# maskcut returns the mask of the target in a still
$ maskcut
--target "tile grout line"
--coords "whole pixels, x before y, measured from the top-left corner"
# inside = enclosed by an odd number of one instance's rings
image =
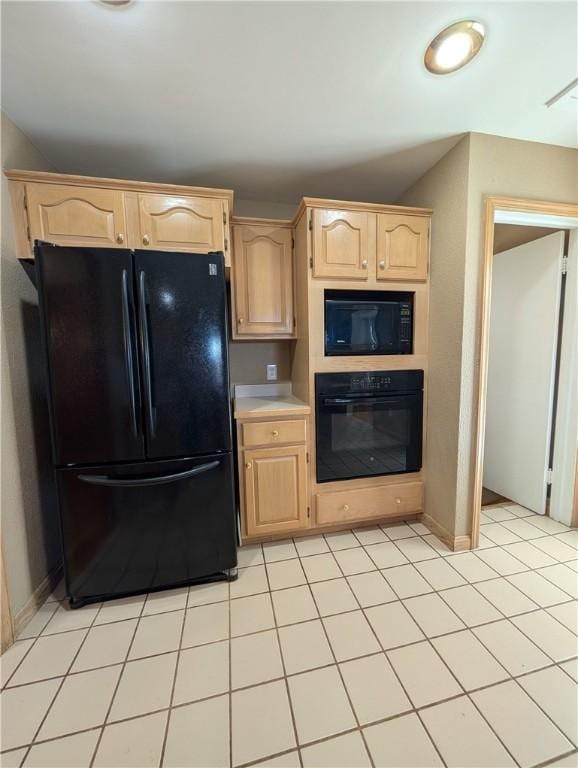
[[[467,691],[458,679],[442,656],[441,653],[440,654],[430,638],[427,638],[428,641],[431,647],[434,652],[441,660],[444,665],[449,672],[457,683],[460,688],[461,688],[465,695],[479,713],[480,715],[487,724],[490,729],[499,742],[514,761],[517,765],[520,765],[519,761],[515,759],[514,755],[513,755],[508,747],[496,731],[493,726],[487,719],[476,704],[476,703],[471,696],[470,693],[472,693],[475,691]],[[478,637],[472,632],[471,628],[466,625],[465,626],[465,622],[461,622],[464,623],[465,629],[466,631],[470,631],[482,644],[498,664],[510,677],[512,680],[509,670],[505,669],[505,668],[493,654]],[[459,620],[462,621],[461,619],[453,609],[451,605],[449,605],[444,599],[444,603],[446,603],[450,609]],[[417,712],[417,714],[424,727],[428,733],[429,734],[425,725],[425,723],[419,712]],[[430,734],[430,738],[433,744],[437,747],[434,740],[432,736]],[[436,705],[442,703],[440,702],[435,702]],[[434,594],[438,594],[438,592],[434,590]],[[395,590],[391,584],[390,583],[390,587]],[[464,578],[463,574],[458,574]],[[493,687],[492,685],[489,685],[488,688]],[[494,685],[498,685],[501,683],[497,683]],[[470,582],[467,583],[471,586]],[[496,621],[502,621],[500,620],[502,619],[498,620]],[[467,585],[463,585],[461,586],[465,586]],[[465,630],[461,630],[459,631],[463,631]],[[450,565],[452,565],[451,562]],[[412,618],[414,618],[413,615]],[[416,623],[418,623],[417,620]],[[406,609],[407,611],[407,606]],[[393,668],[393,663],[392,666]],[[440,756],[441,758],[441,753]]]
[[[21,641],[32,640],[32,643],[22,658],[8,677],[6,681],[2,686],[1,690],[3,691],[7,688],[10,681],[12,679],[42,635],[42,633],[62,603],[60,601],[56,601],[56,608],[50,617],[36,636],[21,638],[17,638],[14,644]]]
[[[453,672],[443,658],[439,653],[431,641],[431,639],[426,636],[426,639],[436,655],[440,658],[442,662],[456,681],[459,687],[463,690],[465,694],[472,702],[475,706],[475,704],[469,695],[468,691],[465,690]],[[510,677],[510,679],[514,679],[510,674],[508,670],[506,670],[496,657],[493,654],[489,648],[487,648],[485,644],[481,641],[485,648],[499,665]],[[389,584],[390,588],[391,588],[398,598],[399,602],[401,602],[405,609],[410,615],[413,620],[415,620],[419,627],[419,624],[411,614],[408,610],[407,606],[403,603],[403,599],[399,598],[399,594],[396,591],[392,584]],[[499,741],[504,747],[508,753],[509,754],[511,753],[510,752],[506,745],[504,744],[489,722],[488,721],[488,725],[494,733],[494,734]],[[543,710],[541,706],[540,706],[535,702],[539,708],[548,719],[552,722],[554,722],[544,710]],[[461,622],[461,619],[456,613],[450,605],[448,603],[448,606],[457,617]],[[419,713],[417,713],[420,720],[424,726],[425,729],[425,724],[422,719],[419,715]],[[433,744],[436,748],[436,751],[438,751],[437,746],[433,740],[434,739],[431,739]],[[400,549],[402,548],[398,547],[397,548],[405,557],[405,553]],[[554,724],[558,730],[562,733],[563,733],[559,727],[554,723]],[[464,629],[471,631],[471,629],[465,625]],[[464,576],[458,572],[458,574],[463,578],[465,577]],[[391,665],[394,670],[394,672],[396,672],[395,667],[394,669],[393,664]],[[492,623],[496,623],[497,621],[501,621],[503,619],[500,619],[495,622],[491,622]],[[394,539],[392,543],[396,544],[397,543]],[[555,666],[556,664],[555,660],[551,659],[554,663]],[[437,594],[437,590],[434,590],[434,593]],[[505,617],[507,618],[505,619],[509,621],[509,617]],[[516,625],[511,622],[512,623],[515,628],[517,626]],[[542,651],[542,652],[547,656],[549,655]],[[523,691],[524,691],[523,687],[519,686]],[[421,629],[424,635],[422,628],[420,626],[420,631]],[[468,582],[471,587],[472,583]],[[412,566],[415,563],[411,562]],[[459,631],[464,631],[463,629],[461,630],[456,630]],[[440,702],[436,702],[437,704],[442,703]],[[542,610],[540,607],[538,610]],[[479,714],[483,716],[481,712]],[[485,716],[483,720],[486,720]],[[455,634],[453,633],[447,633],[450,634]],[[567,737],[563,734],[566,739]],[[458,570],[454,568],[454,570],[456,570],[457,571]],[[474,632],[475,637],[477,637]],[[480,641],[480,638],[477,639]],[[396,650],[394,649],[389,649],[392,650]],[[401,685],[401,679],[399,682],[400,682]],[[420,561],[416,561],[414,562],[418,562]],[[461,586],[465,586],[467,585],[463,585]],[[533,641],[531,641],[534,645]],[[536,671],[538,670],[534,670],[532,671]],[[410,701],[411,703],[411,699],[410,697]],[[426,727],[426,731],[427,733],[427,729]],[[451,562],[450,565],[452,565]],[[444,602],[446,602],[445,599]],[[533,698],[532,701],[534,701]],[[477,706],[476,709],[478,709]],[[339,562],[338,565],[339,567]],[[543,649],[538,649],[541,650]],[[386,654],[387,656],[387,651]],[[388,658],[389,660],[389,655]],[[550,658],[552,657],[547,657]],[[492,686],[487,686],[490,687]],[[440,756],[441,758],[441,753]]]
[[[62,677],[59,685],[36,730],[35,730],[31,741],[27,748],[21,763],[25,763],[32,749],[35,744],[39,734],[51,711],[64,685],[66,680],[88,637],[90,631],[102,607],[101,603],[90,624],[85,630],[85,634],[78,648],[70,662],[66,673]],[[67,734],[61,734],[62,737]]]
[[[534,608],[517,613],[510,616],[505,614],[495,605],[479,590],[478,586],[480,582],[467,582],[462,585],[446,588],[439,590],[432,586],[432,591],[400,598],[394,590],[391,591],[396,595],[395,601],[386,601],[367,607],[375,607],[393,602],[403,602],[418,597],[426,596],[429,594],[440,594],[450,591],[466,586],[471,586],[501,614],[503,618],[493,619],[481,622],[478,624],[464,627],[469,629],[496,623],[505,620],[510,620],[519,616],[523,616],[539,612],[545,612],[565,630],[574,634],[568,627],[557,619],[557,617],[550,613],[550,608],[554,608],[560,605],[567,605],[576,601],[571,598],[560,603],[556,603],[549,606],[542,606],[534,604]],[[324,583],[345,579],[349,585],[349,579],[358,576],[368,573],[374,573],[379,572],[382,577],[387,581],[386,573],[389,568],[383,569],[375,568],[371,570],[347,576],[339,576],[312,582],[313,584]],[[97,669],[115,666],[121,662],[114,662],[109,664],[105,664],[97,667],[90,667],[81,670],[66,672],[67,676],[73,676]],[[31,685],[40,682],[61,677],[61,675],[55,675],[48,678],[42,678],[24,683],[10,686],[6,683],[5,688],[9,689],[18,688]],[[68,634],[71,632],[77,632],[107,626],[110,624],[94,624],[93,627],[86,627],[73,630],[68,630],[64,633],[58,634]],[[146,658],[151,658],[173,652],[175,651],[160,651],[162,652],[147,654],[146,656],[138,657],[139,659]],[[156,616],[165,615],[168,613],[177,613],[183,610],[191,610],[182,608],[153,614],[149,616]],[[205,607],[205,605],[216,605],[227,601],[225,600],[204,604],[191,606],[191,609]],[[245,599],[249,597],[255,597],[261,594],[268,594],[264,592],[253,593],[234,599],[237,600]],[[186,648],[193,647],[198,647],[220,641],[209,641],[206,643],[201,643],[191,646],[185,646]],[[463,630],[463,628],[435,636],[443,637]],[[270,594],[274,592],[281,592],[296,588],[293,586],[274,590]],[[125,621],[134,621],[136,617],[130,617],[113,623],[121,623]],[[497,578],[485,580],[486,581],[496,581],[507,578],[500,575]],[[295,622],[290,622],[287,626],[306,622],[308,620],[300,620]],[[264,630],[258,630],[255,632],[244,633],[238,636],[245,636],[249,634],[256,634]],[[332,615],[337,615],[350,611],[339,611],[334,614],[327,614],[327,616]],[[44,637],[53,637],[56,633],[49,636],[38,636],[35,640],[41,639]],[[400,566],[391,566],[394,567],[404,567],[408,565],[415,565],[412,563],[407,563]],[[521,593],[519,588],[511,584],[512,588]],[[416,561],[419,562],[432,562],[432,559],[425,561]],[[520,593],[528,599],[531,600],[526,594]],[[451,605],[446,603],[451,610],[453,611]],[[142,618],[149,618],[148,614]],[[574,656],[564,660],[565,662]],[[28,652],[32,650],[32,645]],[[427,581],[427,577],[423,578]],[[533,642],[532,638],[528,638]]]
[[[6,685],[5,683],[5,687],[7,687],[9,681],[16,672],[20,665],[24,660],[28,654],[32,649],[40,637],[44,637],[44,635],[39,634],[34,638],[22,638],[25,639],[33,639],[33,641],[30,647],[22,658],[17,666],[13,671],[8,679]],[[77,656],[81,649],[88,634],[92,628],[100,611],[100,607],[99,610],[96,615],[93,619],[91,625],[88,627],[87,632],[84,639],[79,648],[77,653],[73,659],[71,665],[75,662]],[[338,567],[340,571],[343,575],[343,577],[347,584],[349,584],[348,580],[338,562],[335,557],[334,550],[332,550],[330,552],[325,554],[332,554],[333,556],[333,560],[337,562]],[[545,606],[543,607],[541,606],[532,611],[526,612],[527,613],[537,612],[541,610],[542,611],[547,613],[547,607]],[[546,665],[548,666],[541,669],[547,668],[551,668],[552,666],[556,666],[560,667],[560,663],[564,663],[568,660],[563,660],[562,662],[558,662],[554,661],[554,663],[550,665]],[[484,594],[479,592],[481,591],[477,588],[476,583],[472,582],[469,582],[469,585],[475,587],[473,588],[485,598],[483,599],[487,599]],[[553,562],[552,565],[557,565],[555,564],[561,565],[567,567],[569,571],[570,571],[574,570],[567,566],[565,562]],[[534,568],[530,568],[524,563],[522,563],[528,572],[528,570],[531,571],[539,570],[540,569]],[[507,577],[499,573],[496,573],[496,576],[493,578],[496,580],[499,578],[505,578]],[[383,578],[384,575],[382,571],[382,570],[377,567],[371,570],[375,572],[375,571],[380,572],[380,573]],[[550,583],[552,584],[559,589],[561,589],[560,587],[549,579],[546,579],[546,577],[542,577],[544,578]],[[542,537],[538,537],[540,538],[554,537],[557,534],[547,534]],[[442,560],[446,558],[445,557],[437,552],[436,553],[436,559],[442,558]],[[502,549],[502,545],[496,545],[496,547],[490,547],[487,549]],[[52,614],[52,615],[47,621],[47,623],[41,631],[42,632],[50,621],[51,621],[54,614]],[[89,670],[82,670],[78,673],[72,673],[68,672],[65,676],[68,676],[68,674],[79,674],[82,672],[87,671],[91,671]],[[415,569],[415,563],[418,562],[422,562],[424,561],[419,561],[415,560],[417,561],[411,561],[408,563],[414,566]],[[537,670],[531,670],[531,671],[520,676],[524,676],[528,674],[531,674]],[[406,537],[409,538],[418,538],[416,537],[422,538],[421,534],[417,534],[419,535],[417,537],[413,536]],[[443,590],[438,590],[434,588],[433,591],[436,594],[442,591]],[[53,703],[58,694],[60,691],[60,687],[53,699]],[[370,545],[363,545],[360,541],[360,546],[365,549],[366,546],[372,546]],[[486,566],[490,567],[484,560],[483,562],[483,558],[479,558]],[[556,617],[551,614],[548,613],[549,616],[555,620],[557,620]],[[307,582],[307,583],[309,587],[309,591],[311,592],[311,582]],[[572,679],[570,675],[565,671],[567,670],[562,669],[565,675],[569,676]],[[352,534],[359,542],[359,540],[354,532],[352,530]],[[558,622],[559,624],[567,630],[567,627],[560,622]],[[505,618],[513,624],[514,623],[510,621],[511,617],[506,616]],[[52,740],[58,740],[58,738],[62,738],[66,735],[62,735]],[[499,613],[503,612],[496,606],[494,606]],[[266,567],[267,563],[262,563],[265,567],[265,571],[268,575]],[[396,543],[396,540],[387,539],[392,543]],[[158,615],[164,613],[166,613],[162,611],[160,611],[160,612],[156,614],[151,614],[154,615]],[[511,586],[518,591],[521,591],[514,585]],[[403,605],[403,599],[399,599],[399,595],[398,597],[398,602],[402,602]],[[230,598],[228,602],[229,604],[229,608],[230,610],[231,600]],[[517,679],[510,675],[510,679],[516,680]],[[34,681],[31,683],[24,684],[27,685],[32,684],[35,682],[40,682],[38,681]],[[354,595],[355,598],[359,605],[359,602],[356,595]],[[137,625],[135,628],[135,634],[138,627],[138,623],[137,621]],[[471,631],[471,627],[467,627],[467,631]],[[529,638],[530,642],[531,642],[535,645],[537,645],[531,640],[533,639]],[[298,558],[301,562],[301,557],[298,553]],[[143,604],[143,608],[141,608],[141,615],[144,607],[144,601]],[[115,693],[113,696],[113,701],[116,694],[116,690],[115,689]],[[185,607],[184,615],[186,615],[186,611],[187,609]],[[60,633],[52,633],[54,634],[48,636],[52,636],[55,634],[62,634]],[[555,727],[562,732],[560,728],[557,726]],[[449,565],[453,567],[452,563],[450,561]],[[104,625],[97,625],[100,626],[106,626],[106,624],[102,624]],[[271,592],[269,589],[269,595],[271,596]],[[394,594],[398,594],[393,589]],[[364,614],[365,616],[365,613],[363,609],[361,609]],[[324,626],[323,619],[322,621],[322,626]],[[114,665],[105,665],[108,666],[116,666]],[[478,553],[474,551],[474,555]],[[438,703],[441,703],[437,701],[434,705]],[[20,749],[23,747],[18,747],[20,748],[16,748],[16,749]],[[431,561],[435,558],[430,558]],[[428,581],[427,577],[426,579],[425,577],[426,582]],[[118,623],[116,622],[108,622],[111,623]],[[459,631],[464,631],[463,629],[461,630],[456,630]],[[48,710],[45,716],[45,718],[48,713]],[[41,728],[43,723],[42,722],[40,726]],[[291,587],[286,588],[290,590]],[[277,622],[275,619],[275,621],[277,627]],[[52,703],[49,708],[50,711],[50,709],[52,705]],[[343,551],[341,550],[335,550],[336,551]],[[294,558],[287,558],[290,559],[296,559]],[[543,567],[549,567],[547,566],[540,566]],[[328,581],[327,578],[326,580],[322,580],[324,581]],[[566,591],[562,589],[563,593],[564,592]],[[221,601],[214,601],[217,602],[223,602]],[[517,614],[520,615],[526,615],[524,614]],[[67,630],[70,631],[76,631],[74,630]],[[11,686],[14,687],[20,687],[18,686]],[[126,718],[129,719],[135,719],[133,718]],[[89,730],[95,730],[93,729],[86,729]],[[459,576],[463,578],[461,574]],[[501,622],[501,619],[497,620]],[[544,713],[547,717],[548,717],[546,713]],[[197,606],[191,606],[194,607],[199,607]],[[298,623],[303,623],[301,622],[295,622]],[[449,634],[454,634],[452,633],[446,633]],[[162,655],[160,654],[154,654],[157,655]],[[513,625],[517,628],[515,624]],[[492,687],[490,686],[492,685],[488,686],[486,687]],[[351,548],[346,548],[349,549],[353,549]],[[278,561],[273,561],[276,562],[280,562]],[[410,599],[408,598],[403,598],[406,599]],[[566,604],[564,603],[559,603],[562,604]],[[129,619],[124,619],[127,620],[131,620]],[[250,634],[254,634],[252,633],[247,633]],[[145,713],[148,714],[152,714],[150,713]],[[7,750],[10,751],[14,751],[12,750]],[[507,550],[503,550],[501,551],[505,551]],[[512,557],[516,557],[514,556],[512,555]],[[450,608],[451,610],[451,606],[449,606]],[[139,620],[140,622],[140,618],[139,616]],[[124,620],[120,620],[118,621],[122,621]],[[181,645],[182,647],[182,643],[181,641]],[[388,650],[392,650],[394,649],[390,649]],[[126,661],[125,659],[125,663],[126,665]],[[124,670],[124,666],[123,664],[123,668]],[[253,686],[249,686],[247,687],[251,687]],[[94,669],[98,669],[98,666],[97,668]],[[396,548],[399,549],[399,547]],[[417,567],[416,570],[418,570]],[[454,570],[456,570],[455,567]],[[523,631],[522,634],[524,634]],[[555,722],[554,725],[556,725]],[[541,550],[536,550],[539,551]],[[308,556],[303,556],[306,557]],[[249,567],[251,566],[246,566]],[[388,569],[383,569],[386,570]],[[354,575],[356,574],[351,574]],[[146,598],[145,601],[146,603]],[[564,601],[567,602],[569,601]],[[548,606],[551,607],[553,606]],[[134,640],[134,635],[133,638]],[[331,648],[331,643],[330,646]],[[434,649],[435,651],[435,646]],[[99,728],[101,727],[100,725]],[[333,737],[328,737],[331,738]],[[39,742],[42,743],[44,742]]]
[[[268,594],[272,612],[274,625],[277,641],[277,645],[281,662],[286,694],[289,706],[292,724],[294,738],[300,766],[303,768],[303,762],[293,703],[291,696],[288,679],[285,659],[283,653],[274,601],[273,601],[268,569],[265,563],[265,571],[269,592]],[[265,561],[265,551],[262,545],[263,556]],[[260,760],[266,759],[270,756],[260,757]]]
[[[359,732],[362,740],[372,768],[375,768],[375,761],[367,743],[365,735],[351,698],[350,693],[345,682],[342,671],[322,617],[309,580],[307,580],[307,584],[311,598],[319,614],[319,620],[327,643],[334,661],[335,666],[345,693],[356,724],[356,732]],[[344,578],[343,571],[332,550],[331,554]],[[299,559],[301,569],[307,579],[301,560]],[[327,546],[332,549],[326,539]],[[378,641],[378,647],[381,647]]]
[[[423,705],[418,708],[412,706],[401,712],[371,721],[360,727],[364,728],[390,721],[407,714],[416,713],[432,708],[444,703],[461,698],[467,695],[492,688],[504,682],[516,681],[521,678],[529,676],[536,672],[555,668],[557,664],[550,664],[545,667],[525,672],[518,676],[487,684],[462,693],[458,693],[440,700]],[[34,745],[57,741],[70,736],[103,729],[103,725],[98,725],[35,741]],[[162,707],[143,714],[137,714],[116,720],[111,724],[130,722],[144,717],[169,711],[169,707]],[[195,703],[200,703],[222,697],[224,693],[217,693],[172,706],[172,709],[180,709]],[[282,676],[254,684],[241,687],[235,691],[242,691],[257,687],[265,686],[269,683],[282,681],[286,678]],[[335,666],[333,662],[289,675],[287,679],[302,676],[310,672]],[[380,650],[373,653],[351,658],[339,663],[345,663],[375,656],[387,655],[386,651]],[[308,742],[306,746],[328,740],[336,735],[358,729],[355,728]],[[32,743],[4,750],[2,754],[18,751],[32,745]],[[270,755],[264,758],[257,758],[256,763],[273,756]],[[294,747],[282,753],[294,751]],[[225,641],[216,641],[220,643]]]
[[[388,653],[379,640],[370,621],[365,617],[375,634],[379,644],[383,649],[384,654],[390,667],[403,690],[417,717],[435,750],[444,766],[448,765],[441,751],[432,735],[427,727],[425,722],[415,705],[408,691],[404,685],[398,672],[390,658]],[[411,614],[399,596],[393,585],[384,577],[390,588],[411,618],[416,624],[428,642],[434,653],[441,658],[437,651],[419,624]],[[442,661],[463,693],[464,688],[442,658]],[[401,549],[397,547],[398,551],[405,556]],[[417,572],[413,562],[411,564]],[[435,702],[436,705],[442,702]]]
[[[229,628],[228,649],[229,671],[228,680],[229,678],[228,703],[228,716],[229,720],[228,725],[229,747],[229,768],[232,768],[233,762],[233,717],[232,694],[233,682],[232,677],[233,673],[232,666],[232,644],[233,640],[232,633],[231,600],[231,596],[230,581],[227,585],[228,605],[228,618]],[[262,545],[261,547],[261,555],[262,553]]]
[[[133,633],[126,652],[124,660],[121,664],[121,669],[108,706],[105,715],[93,754],[88,767],[92,768],[100,747],[103,735],[108,722],[109,717],[128,662],[129,656],[134,643],[135,638],[142,619],[145,606],[148,598],[148,593],[144,599],[137,619]]]
[[[160,755],[159,766],[163,766],[171,718],[171,713],[173,706],[174,695],[179,668],[184,630],[187,619],[188,602],[190,591],[190,585],[187,590],[180,631],[174,670],[168,709]]]

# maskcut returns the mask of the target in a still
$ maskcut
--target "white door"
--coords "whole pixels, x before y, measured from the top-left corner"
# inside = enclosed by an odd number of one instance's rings
[[[570,526],[572,522],[574,487],[576,482],[578,447],[578,231],[574,229],[570,231],[565,289],[558,386],[555,426],[553,471],[549,513],[552,518]]]
[[[540,514],[545,514],[557,339],[559,315],[564,235],[563,231],[494,255],[492,274],[485,444],[483,482],[485,487]]]

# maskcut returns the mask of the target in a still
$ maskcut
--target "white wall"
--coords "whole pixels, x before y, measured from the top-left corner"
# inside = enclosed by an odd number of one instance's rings
[[[51,461],[48,420],[44,384],[44,371],[40,341],[36,291],[17,260],[6,180],[2,173],[1,287],[0,298],[1,326],[1,518],[2,544],[13,617],[17,616],[35,590],[60,561],[60,548]],[[54,171],[27,138],[3,113],[1,128],[2,167]]]

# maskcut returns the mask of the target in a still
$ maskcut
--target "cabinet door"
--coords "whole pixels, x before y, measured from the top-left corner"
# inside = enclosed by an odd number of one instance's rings
[[[162,195],[158,194],[139,194],[138,199],[140,230],[140,246],[154,250],[171,250],[202,253],[225,250],[224,221],[224,211],[223,202],[217,199]]]
[[[263,227],[248,225],[234,226],[233,274],[231,282],[234,295],[235,316],[233,325],[236,337],[276,335],[292,336],[294,331],[292,238],[291,229],[284,227]]]
[[[71,246],[126,247],[126,221],[124,201],[124,192],[115,190],[95,188],[85,188],[80,186],[38,183],[26,185],[26,192],[31,240],[39,239],[53,244]]]
[[[308,523],[307,508],[307,476],[306,449],[304,445],[289,447],[245,450],[244,459],[245,510],[247,534],[253,536],[287,532],[307,527]]]
[[[369,271],[373,268],[375,256],[375,213],[313,209],[313,277],[348,278],[367,280]]]
[[[428,251],[429,219],[415,216],[388,214],[379,214],[377,218],[377,280],[427,280],[428,268]]]

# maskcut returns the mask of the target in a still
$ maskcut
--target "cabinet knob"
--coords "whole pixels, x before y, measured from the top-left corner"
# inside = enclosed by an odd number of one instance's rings
[[[118,233],[116,237],[116,239],[117,243],[122,244],[124,241],[124,234],[122,233]]]
[[[379,263],[379,268],[382,270],[386,269],[385,268],[385,261],[383,260],[382,259]]]
[[[367,260],[363,260],[361,263],[362,268],[365,269],[367,268],[368,264]]]
[[[350,508],[348,504],[343,504],[342,509],[344,512],[348,512]]]
[[[396,504],[401,504],[401,500],[400,498],[396,498],[395,500]]]
[[[252,463],[250,462],[246,462],[245,465],[246,469],[251,469],[252,465]]]
[[[146,234],[145,234],[142,239],[143,244],[145,245],[149,245],[150,243],[150,237]]]
[[[244,323],[244,319],[243,317],[239,317],[238,320],[238,324],[241,325]]]
[[[279,431],[275,429],[273,430],[272,431],[272,435],[275,439],[276,438],[279,436]]]

